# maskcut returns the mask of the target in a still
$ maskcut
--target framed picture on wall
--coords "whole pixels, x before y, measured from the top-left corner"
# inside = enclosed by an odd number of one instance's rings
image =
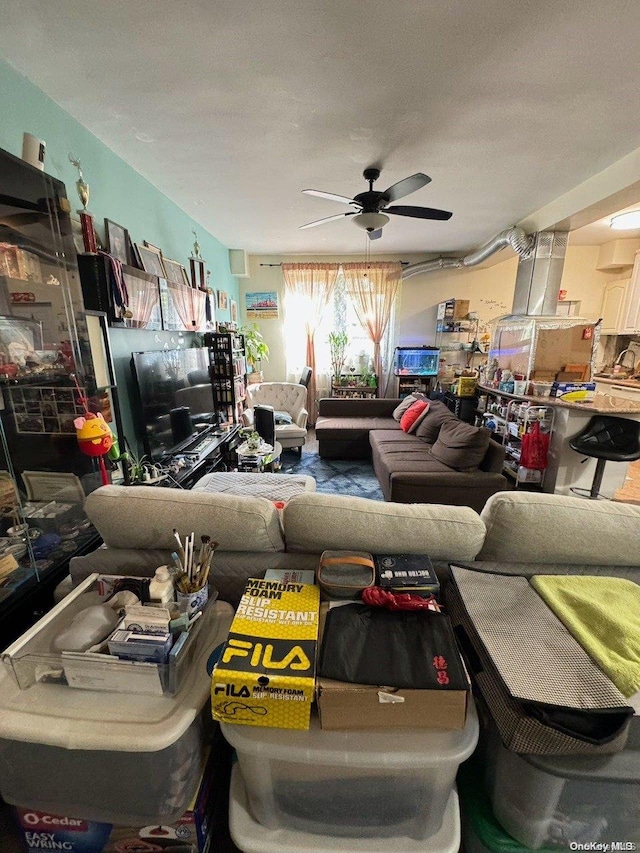
[[[218,309],[223,310],[227,310],[228,306],[228,299],[226,291],[222,290],[217,290],[217,305]]]
[[[128,230],[109,219],[104,218],[106,248],[110,255],[125,264],[130,265],[132,261],[132,256],[131,243]]]
[[[163,257],[162,260],[166,275],[167,280],[173,283],[183,285],[189,285],[188,275],[184,266],[176,261]]]
[[[201,290],[206,290],[206,278],[205,263],[203,259],[193,257],[189,259],[191,276],[191,286]]]
[[[135,244],[142,266],[145,272],[155,275],[162,278],[167,278],[162,260],[161,250],[156,247]]]
[[[238,306],[236,301],[230,299],[230,321],[237,324],[238,320]]]

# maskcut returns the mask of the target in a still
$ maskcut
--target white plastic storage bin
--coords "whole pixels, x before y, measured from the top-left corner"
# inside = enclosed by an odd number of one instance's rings
[[[247,792],[237,765],[232,771],[229,802],[229,830],[234,843],[245,853],[412,853],[458,853],[461,838],[458,799],[455,789],[451,790],[446,802],[440,828],[434,835],[425,840],[415,840],[405,836],[376,838],[340,838],[330,835],[331,823],[325,825],[325,835],[308,833],[292,828],[286,827],[267,829],[255,820],[248,807]]]
[[[93,821],[131,825],[174,822],[185,810],[198,785],[204,759],[203,714],[211,686],[206,664],[213,649],[225,641],[233,616],[232,606],[218,601],[202,617],[196,653],[175,696],[156,696],[75,690],[64,685],[39,682],[22,691],[7,667],[0,669],[0,795],[11,805]]]
[[[636,849],[640,841],[640,751],[628,748],[620,753],[604,756],[537,756],[521,755],[508,751],[496,736],[489,768],[489,788],[494,814],[506,831],[522,844],[529,848],[554,847],[568,848],[573,844],[626,842],[637,846],[618,849]]]
[[[395,836],[425,839],[437,833],[440,828],[459,764],[473,753],[478,737],[478,723],[474,705],[470,702],[466,726],[463,730],[449,731],[416,730],[342,731],[322,731],[315,716],[308,731],[294,731],[221,724],[223,735],[236,750],[251,812],[256,821],[268,829],[295,829],[302,832],[356,838]]]

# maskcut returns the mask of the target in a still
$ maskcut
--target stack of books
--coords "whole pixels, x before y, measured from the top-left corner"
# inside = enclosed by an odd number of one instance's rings
[[[399,555],[374,555],[378,585],[382,588],[394,592],[410,593],[426,597],[433,595],[438,599],[440,587],[436,574],[430,559],[427,555],[397,554]]]

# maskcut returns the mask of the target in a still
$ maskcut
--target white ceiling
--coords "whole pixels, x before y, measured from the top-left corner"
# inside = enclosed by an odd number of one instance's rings
[[[610,223],[613,216],[628,211],[640,209],[640,198],[638,203],[616,211],[615,213],[599,219],[590,224],[577,229],[571,232],[571,245],[600,245],[613,240],[633,238],[640,238],[640,229],[618,230],[611,229]]]
[[[93,0],[1,0],[0,50],[5,58],[224,243],[256,253],[362,253],[366,234],[345,219],[300,232],[301,224],[348,209],[337,203],[301,195],[305,187],[351,196],[366,189],[361,169],[375,163],[383,168],[378,190],[420,170],[432,176],[432,183],[406,199],[406,203],[446,208],[455,213],[448,223],[394,217],[371,248],[375,252],[454,252],[472,249],[637,148],[640,137],[640,90],[637,57],[640,5],[636,0],[307,0]]]

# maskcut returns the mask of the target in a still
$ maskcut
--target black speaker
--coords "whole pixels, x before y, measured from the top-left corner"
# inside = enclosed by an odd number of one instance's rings
[[[170,412],[170,420],[173,444],[176,445],[187,439],[193,434],[194,430],[189,407],[185,406],[172,409]]]
[[[255,429],[264,441],[272,446],[275,446],[275,412],[273,406],[257,405],[253,408],[254,414],[254,423]]]

